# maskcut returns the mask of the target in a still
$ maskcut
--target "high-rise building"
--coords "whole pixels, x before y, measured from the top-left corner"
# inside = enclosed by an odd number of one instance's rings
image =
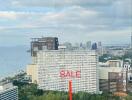
[[[102,46],[101,40],[99,43],[98,41],[98,47],[101,48]]]
[[[97,54],[95,50],[73,49],[74,50],[65,49],[64,45],[63,47],[62,45],[58,50],[58,42],[58,38],[51,38],[47,40],[47,38],[40,38],[32,41],[31,45],[32,55],[32,64],[28,65],[27,71],[27,75],[31,76],[32,80],[33,83],[37,83],[39,89],[47,90],[60,91],[68,91],[68,81],[72,80],[72,88],[73,92],[83,91],[86,92],[95,93],[99,92],[98,71],[98,59]],[[51,40],[53,39],[57,42],[50,42],[50,44],[56,44],[56,46],[54,45],[50,45],[50,47],[47,47],[47,45],[49,42],[49,40]],[[56,47],[57,47],[57,48],[53,48]]]
[[[86,48],[90,50],[91,48],[91,41],[88,41],[86,44]]]
[[[42,50],[47,50],[45,49],[50,50],[58,50],[59,42],[58,43],[58,38],[56,37],[43,37],[41,38],[33,38],[31,44],[31,56],[35,57],[36,55],[37,57],[36,53],[37,55],[37,51]]]
[[[73,49],[72,44],[70,42],[66,42],[61,45],[66,46],[66,49],[71,50]]]
[[[95,93],[99,92],[98,72],[97,68],[98,62],[97,55],[95,51],[89,50],[91,51],[85,50],[46,50],[42,51],[39,51],[38,50],[36,59],[37,75],[37,80],[38,88],[41,89],[45,90],[64,91],[68,91],[68,81],[71,80],[72,80],[72,86],[73,92],[83,91],[86,92]]]
[[[18,87],[14,86],[10,83],[6,84],[2,84],[1,82],[0,87],[0,100],[18,100]]]
[[[103,48],[101,40],[100,42],[98,42],[97,48],[99,49],[97,50],[99,55],[100,56],[101,56],[105,53],[103,53]]]
[[[92,50],[97,50],[97,43],[93,43],[92,46]]]

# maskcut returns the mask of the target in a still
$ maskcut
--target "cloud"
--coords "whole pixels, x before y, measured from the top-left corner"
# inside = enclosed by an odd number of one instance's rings
[[[22,18],[26,18],[30,16],[30,17],[33,16],[37,15],[40,16],[44,14],[45,13],[37,12],[39,13],[35,12],[23,11],[0,11],[0,18],[10,19],[14,20],[12,19],[16,20]]]
[[[15,19],[16,19],[17,15],[16,17],[16,12],[11,11],[13,12],[4,11],[0,11],[0,18]]]
[[[75,37],[76,35],[76,41],[80,38],[87,40],[86,39],[91,37],[91,39],[96,38],[94,39],[104,39],[100,37],[98,36],[105,36],[104,40],[108,40],[106,38],[109,34],[111,37],[115,35],[114,34],[122,36],[124,36],[123,34],[129,33],[132,27],[132,16],[131,9],[132,5],[131,0],[47,0],[5,0],[11,2],[7,3],[9,2],[4,3],[3,7],[8,5],[11,8],[1,8],[1,5],[0,7],[1,9],[5,9],[0,11],[0,33],[2,34],[6,33],[7,34],[12,33],[10,34],[15,34],[22,33],[20,34],[32,33],[32,36],[36,37],[36,32],[38,37],[41,33],[41,35],[44,33],[51,34],[49,35],[53,36],[57,33],[65,33],[61,36],[69,40]]]
[[[33,1],[27,0],[13,0],[12,3],[12,5],[21,6],[26,6],[41,7],[61,7],[76,6],[85,6],[92,5],[92,6],[96,5],[94,6],[99,5],[108,5],[113,3],[113,1],[118,1],[116,0],[82,0],[84,1],[80,0],[47,0],[49,1],[45,0],[31,0]]]
[[[51,28],[60,26],[64,26],[64,27],[68,26],[73,27],[75,25],[79,27],[79,26],[81,27],[85,25],[81,25],[87,20],[89,20],[89,19],[94,17],[97,16],[98,13],[95,11],[85,9],[81,7],[72,7],[68,9],[63,11],[57,12],[37,13],[39,12],[0,12],[1,16],[0,17],[1,17],[5,18],[4,17],[8,19],[13,19],[19,21],[19,25],[18,22],[16,27],[18,28],[18,26],[22,26],[24,28],[30,28],[30,27],[32,28],[39,27],[37,28],[42,27],[40,28],[45,27],[51,27]],[[12,26],[11,28],[7,28],[9,29],[13,28],[14,29]],[[4,13],[7,15],[2,15]],[[15,23],[14,24],[15,26]]]
[[[113,6],[115,10],[116,15],[122,18],[132,18],[132,0],[122,0],[115,2],[113,5]]]
[[[83,7],[70,7],[72,8],[59,12],[53,12],[47,13],[43,16],[40,18],[40,21],[44,22],[48,22],[52,23],[54,22],[56,24],[66,24],[67,26],[68,22],[70,24],[80,24],[87,20],[89,20],[89,19],[97,16],[98,14],[98,12],[82,8]]]
[[[130,22],[128,19],[117,18],[119,16],[113,17],[114,15],[109,16],[109,12],[108,14],[104,11],[99,11],[78,6],[73,6],[66,9],[64,9],[60,11],[54,12],[50,11],[46,12],[13,12],[15,11],[8,12],[10,11],[6,12],[7,11],[0,12],[0,17],[3,17],[16,20],[16,21],[19,21],[10,27],[9,25],[7,28],[8,29],[28,29],[34,29],[32,28],[39,29],[43,29],[41,28],[48,29],[57,29],[73,31],[74,30],[82,30],[90,32],[92,31],[107,30],[114,30],[123,29],[129,27],[131,23]],[[111,11],[110,13],[112,14]],[[16,25],[16,28],[15,27]]]

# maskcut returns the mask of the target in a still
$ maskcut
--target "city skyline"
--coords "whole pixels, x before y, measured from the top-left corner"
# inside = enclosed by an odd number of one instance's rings
[[[23,0],[24,1],[16,0],[0,0],[1,1],[0,8],[0,46],[6,45],[7,46],[24,45],[29,44],[31,38],[35,37],[46,36],[55,36],[60,38],[60,42],[65,41],[74,42],[95,41],[101,41],[104,43],[113,44],[113,43],[117,44],[122,43],[126,44],[130,43],[130,38],[132,30],[132,24],[131,26],[132,20],[132,15],[131,10],[132,5],[131,0],[99,0],[101,1],[95,0],[83,0],[83,2],[80,0],[62,0],[64,1],[56,0],[51,0],[47,1],[39,0],[29,0],[31,1]]]
[[[132,0],[0,0],[0,100],[70,100],[120,100],[132,100]]]

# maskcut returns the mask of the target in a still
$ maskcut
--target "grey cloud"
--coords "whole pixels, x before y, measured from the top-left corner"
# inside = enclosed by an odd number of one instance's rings
[[[15,12],[14,10],[15,19],[17,23],[11,23],[14,25],[7,27],[6,25],[1,32],[2,33],[6,32],[8,33],[12,32],[16,33],[20,31],[22,33],[33,33],[32,37],[37,35],[35,33],[41,34],[42,33],[53,33],[52,36],[55,33],[64,33],[62,37],[65,37],[70,40],[68,37],[72,37],[77,36],[77,39],[81,38],[85,39],[89,37],[97,39],[96,35],[100,35],[100,38],[100,39],[104,38],[102,36],[103,36],[107,37],[108,33],[110,35],[111,33],[111,37],[115,34],[123,36],[123,34],[128,33],[132,27],[131,20],[131,4],[132,4],[130,0],[64,0],[60,2],[59,1],[61,0],[30,0],[32,1],[24,0],[11,0],[12,5],[17,6],[18,6],[22,9],[23,7],[27,7],[27,12]],[[28,12],[28,8],[39,9],[36,7],[44,7],[42,8],[49,7],[64,7],[62,8],[58,8],[62,10],[55,9],[54,11],[39,12],[41,13],[35,12]],[[13,14],[9,12],[8,11],[7,15]],[[7,16],[8,18],[11,16]]]
[[[113,30],[123,29],[129,27],[131,24],[129,19],[125,19],[118,17],[120,15],[115,16],[113,12],[111,11],[115,10],[113,9],[110,10],[111,12],[103,11],[98,11],[91,9],[77,6],[73,6],[71,7],[61,11],[55,12],[50,12],[50,11],[46,13],[24,12],[16,12],[17,20],[19,21],[20,25],[17,24],[16,30],[17,29],[25,28],[28,29],[34,29],[32,28],[39,29],[54,29],[59,28],[63,30],[74,30],[78,29],[79,30],[89,31],[107,30]],[[15,24],[14,27],[8,28],[9,29],[15,29]],[[8,13],[9,15],[11,14],[9,13]]]
[[[84,1],[80,0],[13,0],[12,3],[13,5],[20,6],[26,6],[41,7],[39,6],[44,7],[58,7],[73,6],[86,6],[91,5],[93,6],[96,5],[94,6],[99,5],[109,5],[113,3],[114,1],[118,1],[116,0],[82,0]]]

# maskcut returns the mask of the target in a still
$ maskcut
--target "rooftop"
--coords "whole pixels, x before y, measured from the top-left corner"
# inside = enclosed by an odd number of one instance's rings
[[[0,83],[0,93],[4,91],[15,87],[13,85],[12,83],[8,83],[6,84]]]

